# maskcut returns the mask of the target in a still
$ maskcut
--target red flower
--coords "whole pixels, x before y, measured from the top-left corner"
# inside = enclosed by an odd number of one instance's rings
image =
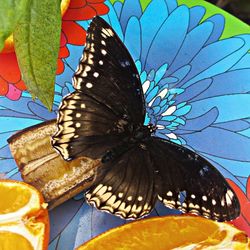
[[[109,11],[108,7],[104,4],[104,0],[71,0],[68,8],[62,19],[62,29],[58,62],[57,74],[61,74],[64,70],[64,66],[63,59],[69,57],[69,51],[66,44],[76,45],[80,46],[85,44],[86,38],[86,31],[75,21],[81,21],[90,19],[97,15],[104,15]],[[12,100],[18,100],[21,95],[23,90],[26,90],[26,87],[24,83],[21,79],[21,74],[17,62],[16,56],[14,51],[7,53],[0,53],[0,96],[5,96]]]
[[[92,18],[97,15],[103,15],[109,12],[108,7],[104,4],[104,0],[71,0],[70,4],[66,12],[63,17],[62,22],[62,28],[61,43],[59,55],[58,64],[57,74],[61,74],[64,70],[64,64],[62,59],[68,57],[69,53],[68,49],[66,45],[69,44],[76,45],[80,46],[85,44],[86,40],[86,32],[76,21],[88,20]]]
[[[250,238],[250,177],[249,175],[246,187],[246,193],[244,193],[240,187],[232,181],[233,180],[227,179],[227,180],[235,192],[239,200],[241,208],[241,213],[239,217],[233,221],[232,222],[236,227],[246,232]]]
[[[24,83],[21,79],[21,75],[17,62],[16,56],[14,52],[10,52],[12,53],[4,53],[0,54],[0,95],[5,96],[10,99],[13,100],[17,100],[20,98],[22,91],[26,89],[26,87]]]

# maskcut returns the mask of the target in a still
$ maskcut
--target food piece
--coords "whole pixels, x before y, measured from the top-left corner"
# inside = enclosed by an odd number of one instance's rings
[[[159,250],[174,249],[181,249],[185,250],[192,249],[212,249],[216,250],[221,249],[249,249],[250,245],[246,234],[227,223],[221,223],[200,217],[190,216],[167,216],[163,217],[158,217],[142,220],[127,224],[117,228],[112,229],[91,240],[78,248],[77,250],[99,250],[103,249],[108,250],[116,250],[121,249],[132,250],[150,250],[155,249]]]
[[[92,185],[95,178],[95,170],[98,165],[98,161],[92,161],[91,159],[83,157],[69,162],[63,160],[62,158],[51,145],[50,139],[52,134],[56,132],[55,120],[50,120],[52,121],[42,123],[38,125],[30,127],[14,135],[8,140],[11,151],[21,173],[23,180],[35,187],[42,193],[45,200],[49,205],[50,209],[73,197],[75,195]]]
[[[49,237],[49,221],[48,212],[46,208],[47,204],[45,203],[41,194],[33,187],[27,184],[26,183],[8,180],[0,180],[0,195],[1,199],[0,204],[0,250],[43,250],[47,249]]]

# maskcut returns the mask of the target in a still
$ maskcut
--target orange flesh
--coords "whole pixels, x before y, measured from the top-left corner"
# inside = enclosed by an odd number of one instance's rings
[[[246,249],[241,246],[238,248],[230,248],[236,242],[247,244],[248,240],[246,234],[225,223],[220,223],[199,217],[191,216],[167,216],[165,217],[160,217],[136,221],[114,229],[110,230],[105,233],[100,235],[81,246],[76,250],[133,250],[154,250],[152,249],[162,250],[180,248],[201,250],[211,246],[211,249],[221,249],[216,245],[225,244],[229,244],[230,247],[225,249]],[[236,238],[232,237],[235,235]]]
[[[35,250],[47,250],[49,238],[49,225],[48,212],[45,206],[46,206],[40,193],[33,187],[25,183],[11,180],[0,180],[0,195],[2,202],[0,202],[0,250],[33,250],[34,246],[37,246]],[[15,214],[10,215],[15,211]]]
[[[171,249],[179,246],[191,244],[205,240],[211,235],[215,233],[218,229],[217,225],[207,220],[202,221],[202,223],[193,219],[195,217],[183,217],[183,218],[176,220],[172,218],[168,220],[161,220],[157,218],[150,220],[141,221],[141,223],[134,223],[128,224],[124,227],[109,235],[108,234],[107,240],[104,240],[105,234],[96,239],[80,249],[82,250],[89,249],[87,250],[98,249],[104,249],[108,250],[115,249],[156,249],[161,250]],[[218,239],[219,241],[222,235],[218,235]],[[215,239],[214,245],[218,243]]]
[[[0,196],[2,201],[4,201],[5,202],[0,202],[0,214],[4,214],[14,212],[23,207],[28,203],[31,197],[31,195],[30,191],[23,188],[18,187],[14,186],[13,187],[1,185],[0,192]]]
[[[15,233],[5,232],[0,232],[0,249],[3,250],[34,250],[31,244],[26,238],[21,235]]]

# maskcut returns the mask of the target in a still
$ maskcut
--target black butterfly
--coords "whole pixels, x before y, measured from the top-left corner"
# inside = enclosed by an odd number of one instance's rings
[[[145,110],[145,102],[140,80],[136,67],[127,49],[112,28],[101,17],[95,17],[89,26],[86,46],[78,68],[73,78],[73,83],[76,91],[64,98],[59,109],[58,123],[58,130],[52,141],[53,145],[61,154],[65,160],[70,160],[80,156],[84,156],[101,160],[101,176],[94,186],[86,193],[86,199],[90,204],[94,204],[97,208],[114,214],[126,219],[135,219],[147,215],[153,208],[158,198],[168,207],[178,209],[184,212],[197,214],[220,221],[231,220],[237,217],[240,212],[240,206],[236,196],[223,177],[209,162],[191,150],[168,141],[154,136],[155,125],[144,126]],[[180,197],[181,193],[185,195],[185,200],[181,202]]]

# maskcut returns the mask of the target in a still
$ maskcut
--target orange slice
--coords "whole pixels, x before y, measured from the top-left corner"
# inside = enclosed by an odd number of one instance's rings
[[[199,217],[191,216],[166,216],[136,221],[117,228],[112,229],[82,245],[78,250],[130,250],[157,250],[180,249],[184,250],[197,249],[217,249],[249,249],[250,246],[246,234],[227,223],[221,223]]]
[[[11,34],[5,41],[3,50],[1,51],[0,52],[3,53],[9,53],[14,51],[14,49],[13,34]],[[66,11],[67,10],[70,3],[70,0],[62,0],[61,5],[61,11],[62,17]]]
[[[48,245],[49,233],[49,228],[48,211],[41,195],[35,188],[27,184],[26,183],[8,180],[0,180],[0,250],[46,250]]]

